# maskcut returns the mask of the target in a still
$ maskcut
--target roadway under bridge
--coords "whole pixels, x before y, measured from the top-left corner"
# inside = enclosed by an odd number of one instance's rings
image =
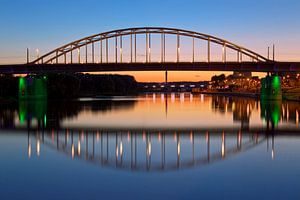
[[[61,73],[92,72],[106,72],[129,71],[229,71],[252,72],[269,72],[273,73],[286,72],[296,72],[300,71],[300,62],[245,62],[241,63],[235,62],[209,62],[211,63],[203,62],[181,62],[177,63],[171,62],[164,63],[88,63],[78,64],[74,63],[64,64],[29,64],[7,65],[0,65],[0,74],[33,74],[56,73]]]

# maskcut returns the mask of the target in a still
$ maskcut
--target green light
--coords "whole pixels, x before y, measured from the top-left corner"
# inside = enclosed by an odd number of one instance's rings
[[[281,80],[279,76],[277,75],[273,75],[271,76],[267,76],[267,77],[262,79],[261,82],[261,99],[276,100],[282,99],[281,82]]]
[[[25,122],[25,114],[26,116],[25,112],[20,112],[19,114],[20,124],[24,124]]]
[[[280,88],[280,87],[281,83],[280,85],[280,80],[279,76],[273,76],[272,85],[275,90],[279,90]]]
[[[23,98],[27,95],[26,88],[26,82],[24,77],[20,77],[19,80],[19,98]]]
[[[48,116],[44,115],[44,125],[46,128],[47,121],[47,117]]]
[[[273,124],[277,126],[279,122],[280,118],[280,116],[277,112],[273,112],[272,115],[272,122],[275,123]]]

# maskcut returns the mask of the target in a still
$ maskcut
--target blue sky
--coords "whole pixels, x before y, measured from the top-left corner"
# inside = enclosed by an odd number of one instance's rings
[[[143,26],[159,26],[181,28],[211,34],[234,42],[259,52],[265,54],[268,45],[276,44],[278,59],[285,60],[291,59],[300,61],[300,0],[253,0],[249,1],[241,0],[147,0],[108,0],[104,1],[98,0],[0,0],[0,63],[15,62],[23,62],[25,58],[25,50],[27,46],[33,49],[39,48],[42,54],[65,43],[93,34],[114,29]]]

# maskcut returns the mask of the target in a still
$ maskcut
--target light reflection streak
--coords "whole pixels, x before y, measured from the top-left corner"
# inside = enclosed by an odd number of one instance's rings
[[[114,149],[115,157],[115,166],[125,168],[129,162],[129,166],[133,169],[137,169],[143,164],[141,159],[143,154],[141,150],[141,146],[146,146],[146,161],[145,166],[147,170],[155,170],[157,165],[161,169],[168,170],[171,166],[179,168],[187,167],[187,163],[192,164],[192,166],[197,166],[201,163],[209,163],[229,157],[229,156],[243,151],[239,147],[239,145],[245,145],[245,150],[249,144],[254,145],[261,143],[264,139],[263,137],[258,137],[254,132],[248,140],[242,141],[242,134],[240,130],[238,134],[230,133],[228,135],[223,131],[222,133],[218,133],[210,140],[209,132],[207,131],[203,134],[206,142],[207,154],[199,153],[195,154],[194,149],[197,149],[198,144],[194,142],[194,134],[202,134],[192,131],[185,131],[182,133],[175,132],[165,138],[166,133],[159,131],[157,137],[153,137],[155,141],[152,141],[150,132],[145,135],[146,143],[141,143],[142,137],[130,137],[129,144],[130,148],[124,148],[124,144],[122,140],[122,130],[121,135],[117,134],[107,134],[106,140],[101,140],[101,143],[94,144],[89,148],[80,149],[83,141],[81,141],[82,133],[78,133],[77,150],[73,143],[73,131],[72,133],[70,142],[66,142],[66,140],[60,140],[59,148],[54,148],[59,151],[65,151],[69,150],[69,154],[72,159],[77,158],[83,159],[92,162],[98,160],[101,165],[111,165],[112,159],[110,156],[114,155],[111,150]],[[86,147],[90,140],[94,140],[94,130],[90,133],[84,131],[85,142],[82,144]],[[169,156],[174,154],[175,148],[177,157],[176,162],[170,166]],[[28,158],[32,157],[31,148],[31,141],[29,137],[28,142]],[[158,153],[153,154],[152,149],[153,145],[159,142],[159,148],[155,149]],[[40,143],[39,136],[34,134],[33,137],[36,137],[37,146],[45,143]],[[229,141],[238,141],[238,145],[234,142],[229,142],[230,146],[226,147],[226,140],[227,136]],[[108,147],[108,145],[114,138],[116,141],[114,148],[112,146]],[[217,143],[216,136],[222,140],[221,144],[216,146]],[[275,155],[274,145],[273,144],[272,159],[274,159]],[[128,156],[124,157],[124,153],[128,151]],[[220,149],[221,146],[221,154],[215,149]],[[174,138],[176,143],[170,143]],[[46,144],[51,145],[52,143],[48,143],[46,137]],[[53,138],[49,135],[49,142]],[[89,134],[93,134],[93,137],[88,137]],[[119,142],[118,140],[118,136],[121,136]],[[214,145],[210,146],[210,141]],[[186,149],[183,154],[182,149]],[[87,156],[81,156],[81,154],[85,154]],[[161,161],[160,164],[156,162]],[[59,137],[59,131],[57,131]],[[144,134],[146,131],[142,131]],[[170,131],[167,135],[171,133]]]

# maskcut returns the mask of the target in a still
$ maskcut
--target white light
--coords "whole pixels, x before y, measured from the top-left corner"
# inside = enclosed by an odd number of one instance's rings
[[[80,155],[81,149],[81,145],[79,140],[78,142],[78,155]]]
[[[40,140],[38,138],[37,143],[37,148],[36,146],[37,156],[41,155],[40,154]]]

